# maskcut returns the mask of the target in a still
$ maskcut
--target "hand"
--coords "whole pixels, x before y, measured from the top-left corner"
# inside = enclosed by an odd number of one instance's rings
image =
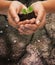
[[[17,23],[18,23],[20,19],[19,18],[18,13],[20,13],[22,8],[26,8],[25,9],[27,8],[21,3],[17,1],[13,1],[10,6],[8,12],[8,21],[10,25],[16,28],[17,28]]]
[[[42,4],[40,3],[42,2],[35,2],[37,3],[33,3],[31,6],[33,7],[36,17],[37,15],[36,20],[32,19],[28,20],[30,21],[22,22],[21,21],[20,26],[19,30],[21,34],[25,34],[28,35],[33,33],[38,29],[44,26],[46,22],[45,21],[46,13],[44,8]],[[35,23],[35,24],[34,25],[34,23]],[[23,25],[24,24],[26,25]]]
[[[46,16],[46,12],[43,5],[42,5],[41,1],[37,2],[36,2],[31,5],[33,7],[36,17],[37,15],[36,19],[36,23],[38,26],[38,28],[42,28],[46,22],[45,20]]]
[[[19,28],[18,29],[20,33],[21,34],[28,35],[32,34],[36,31],[37,27],[35,23],[34,25],[35,19],[36,18],[32,18],[32,19],[19,22],[18,24]]]

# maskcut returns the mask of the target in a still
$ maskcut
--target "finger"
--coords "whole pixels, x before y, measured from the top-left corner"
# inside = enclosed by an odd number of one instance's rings
[[[39,28],[42,28],[46,23],[46,14],[45,14],[42,21],[40,23]]]
[[[21,25],[19,29],[20,32],[24,34],[31,34],[35,31],[31,30],[30,30],[23,27],[25,26]]]
[[[37,28],[37,25],[35,24],[27,24],[23,27],[28,30],[33,30],[34,32]]]
[[[19,16],[18,16],[15,8],[11,7],[10,7],[9,11],[11,15],[15,22],[19,22]]]
[[[28,32],[27,31],[24,27],[24,25],[20,25],[20,29],[24,32]]]
[[[22,34],[26,35],[29,35],[34,33],[34,31],[29,31],[29,30],[25,32],[21,29],[19,27],[18,31],[19,29],[20,34],[24,35]]]
[[[27,8],[24,4],[22,8],[24,9],[28,9]]]
[[[15,28],[16,28],[17,25],[13,20],[10,14],[8,12],[8,20],[9,24]]]
[[[23,29],[18,28],[18,30],[20,34],[24,34],[25,33],[21,30]]]
[[[29,29],[24,28],[24,25],[20,25],[20,29],[24,32],[26,33],[28,30]]]
[[[30,24],[34,24],[35,22],[35,18],[33,18],[29,20],[29,22]]]
[[[23,24],[23,25],[28,24],[34,24],[35,22],[35,18],[33,18],[29,20],[21,21],[19,22],[18,25],[19,26]]]
[[[42,10],[38,12],[38,15],[36,19],[36,24],[39,25],[41,21],[42,21],[45,14],[44,10]]]
[[[23,24],[24,25],[30,23],[29,20],[23,20],[25,21],[20,21],[18,24],[19,26]]]
[[[27,35],[28,33],[23,31],[20,27],[18,30],[20,33],[20,34],[24,35],[23,34]]]
[[[27,7],[24,5],[22,5],[22,9],[26,9],[27,11]],[[22,10],[21,9],[20,14],[22,14]],[[17,12],[18,14],[18,11]]]

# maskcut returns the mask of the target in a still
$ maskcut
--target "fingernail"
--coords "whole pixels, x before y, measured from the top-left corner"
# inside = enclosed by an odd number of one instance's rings
[[[19,22],[19,18],[15,18],[15,21],[18,22]]]
[[[38,26],[40,22],[40,20],[37,20],[36,23]]]

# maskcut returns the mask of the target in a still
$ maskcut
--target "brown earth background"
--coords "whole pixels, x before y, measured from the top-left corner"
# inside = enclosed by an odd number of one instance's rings
[[[46,20],[46,24],[43,28],[38,30],[32,35],[26,36],[28,35],[20,35],[19,32],[8,24],[5,16],[1,15],[0,16],[0,65],[55,65],[55,14],[53,13],[47,13]],[[32,3],[35,1],[38,1],[36,0],[30,0],[31,4]],[[25,4],[27,3],[23,0],[22,1],[20,0],[22,2]]]

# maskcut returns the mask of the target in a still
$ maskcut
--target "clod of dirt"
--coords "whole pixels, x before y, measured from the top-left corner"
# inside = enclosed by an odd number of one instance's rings
[[[55,41],[55,14],[48,14],[47,17],[48,15],[47,19],[47,23],[45,27],[46,27],[46,30],[50,38],[54,39]]]
[[[7,57],[7,50],[6,43],[4,38],[0,36],[0,57],[3,58]]]
[[[19,57],[22,57],[25,52],[26,45],[28,45],[31,38],[31,35],[29,36],[20,35],[18,31],[17,30],[12,28],[13,27],[9,27],[5,29],[6,37],[6,39],[8,43],[8,47],[10,52],[9,53],[9,57],[12,61],[15,60],[15,61],[19,59],[21,58]]]
[[[40,58],[39,53],[35,46],[34,46],[30,44],[30,45],[27,46],[27,54],[21,59],[23,60],[21,60],[19,65],[43,65],[43,64]]]
[[[20,21],[26,20],[26,19],[30,20],[28,19],[36,18],[35,13],[33,12],[26,14],[18,14],[20,18]]]

